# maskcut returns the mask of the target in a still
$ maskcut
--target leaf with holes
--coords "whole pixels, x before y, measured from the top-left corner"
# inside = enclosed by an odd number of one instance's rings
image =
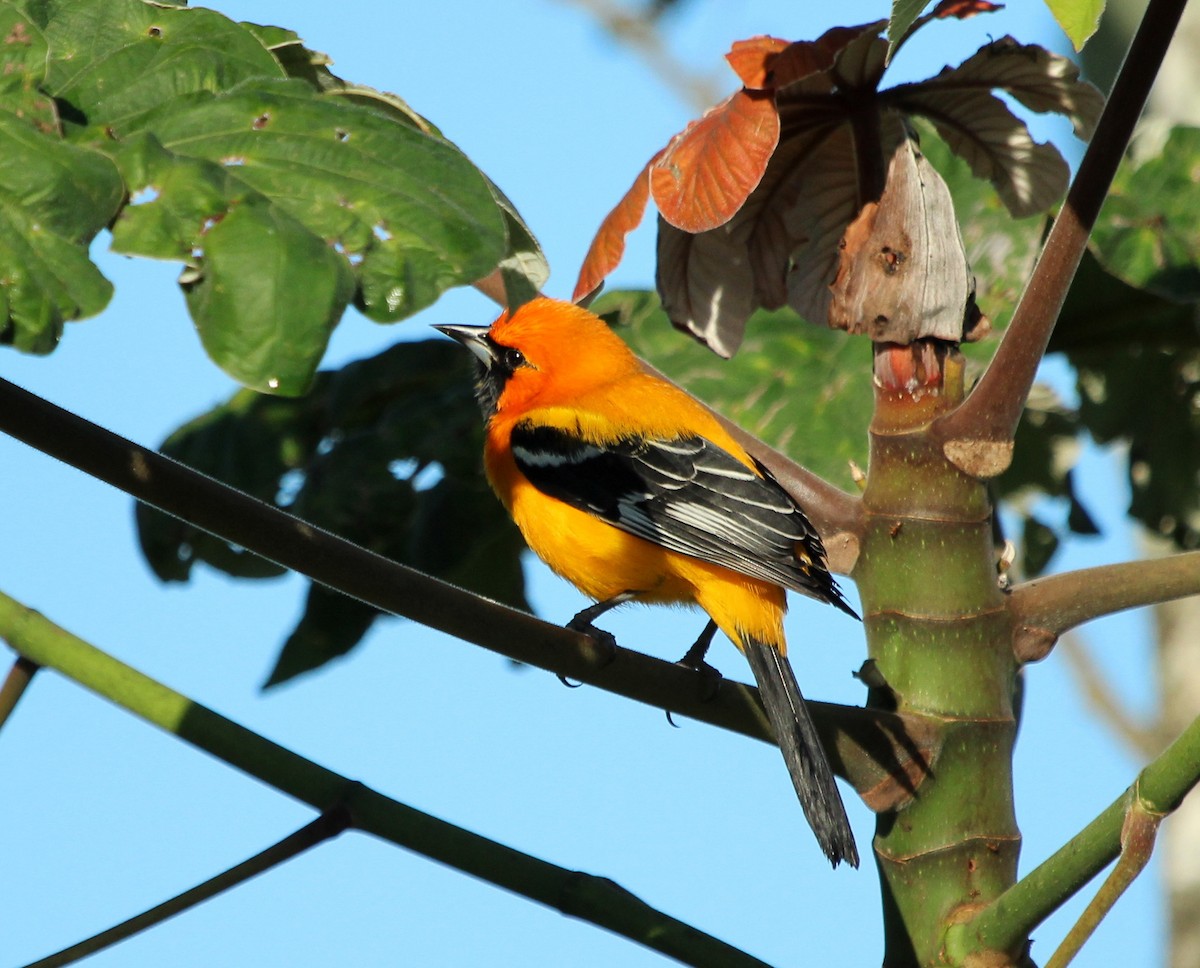
[[[249,30],[214,11],[203,9],[167,9],[137,0],[108,0],[104,3],[57,4],[45,31],[50,47],[48,90],[69,105],[67,119],[75,127],[105,128],[120,136],[136,128],[138,118],[155,108],[171,108],[181,96],[200,91],[220,92],[252,78],[284,78],[284,72],[273,56]],[[83,131],[80,135],[91,138],[93,132]]]
[[[199,95],[142,121],[171,152],[224,165],[238,182],[258,192],[332,246],[355,268],[359,283],[355,301],[368,316],[381,322],[401,319],[432,303],[447,287],[470,283],[491,271],[510,252],[505,217],[487,180],[452,144],[366,108],[314,94],[302,81],[254,82],[220,96]]]

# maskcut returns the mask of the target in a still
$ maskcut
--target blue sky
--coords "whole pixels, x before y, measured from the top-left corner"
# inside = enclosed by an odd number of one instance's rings
[[[500,657],[400,620],[384,621],[349,659],[265,695],[258,689],[302,604],[303,582],[237,583],[203,569],[187,587],[161,587],[139,558],[129,498],[9,439],[0,439],[0,588],[134,666],[292,749],[420,809],[566,867],[609,876],[650,903],[778,965],[876,965],[882,952],[877,879],[871,868],[830,872],[809,834],[774,750],[691,722],[673,730],[659,712],[589,689],[566,690],[548,673],[515,670]],[[437,124],[511,197],[545,247],[554,272],[546,291],[566,298],[594,229],[649,155],[695,113],[573,4],[536,0],[438,5],[221,0],[210,5],[231,17],[290,27],[334,58],[339,75],[400,94]],[[9,793],[0,800],[0,967],[24,963],[117,922],[244,859],[311,819],[312,812],[50,674],[43,674],[0,736],[0,760]],[[654,953],[368,837],[353,833],[88,961],[93,966],[325,965],[653,966],[669,963]],[[143,444],[154,446],[179,423],[226,397],[234,387],[203,355],[175,284],[178,267],[110,256],[102,235],[95,253],[118,293],[103,316],[71,326],[59,351],[45,360],[0,354],[0,374]],[[1015,776],[1027,871],[1123,791],[1139,765],[1086,712],[1060,657],[1031,668]],[[674,54],[732,90],[721,56],[733,40],[763,33],[798,39],[816,36],[835,21],[858,23],[886,15],[884,3],[846,2],[821,15],[793,3],[692,1],[670,30]],[[811,697],[858,704],[862,691],[850,674],[864,658],[860,628],[833,610],[797,600],[788,627],[799,678]],[[1153,866],[1104,924],[1076,965],[1148,964],[1160,959],[1161,914]],[[896,64],[899,78],[930,74],[972,52],[991,35],[1062,43],[1053,27],[1021,11],[936,28]],[[1054,564],[1061,570],[1134,555],[1121,515],[1128,497],[1114,460],[1090,451],[1077,482],[1108,536],[1070,545]],[[460,290],[408,323],[382,328],[349,313],[330,345],[329,366],[375,352],[398,337],[425,337],[430,323],[486,323],[494,308],[474,292]],[[1151,643],[1143,616],[1097,622],[1084,633],[1135,709],[1152,704]],[[625,645],[674,659],[699,630],[700,617],[669,610],[629,609],[608,623]],[[537,563],[527,563],[532,600],[544,618],[567,620],[584,602]],[[653,232],[636,234],[613,285],[648,286],[653,278]],[[1067,914],[1038,931],[1034,954],[1044,960],[1071,922]],[[720,641],[712,658],[729,676],[747,677],[734,648]],[[860,847],[870,844],[872,815],[856,801],[849,808]]]

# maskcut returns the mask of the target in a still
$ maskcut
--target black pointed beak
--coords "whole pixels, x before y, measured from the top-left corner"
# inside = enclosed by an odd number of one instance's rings
[[[485,326],[450,325],[434,325],[433,328],[457,341],[472,352],[484,365],[490,367],[495,360],[494,346],[488,336],[489,327]]]

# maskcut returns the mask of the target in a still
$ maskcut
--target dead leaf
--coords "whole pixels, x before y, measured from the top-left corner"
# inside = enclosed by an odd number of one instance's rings
[[[920,152],[914,138],[905,138],[894,151],[889,166],[885,190],[877,204],[868,203],[847,230],[840,245],[840,266],[833,285],[828,320],[831,327],[868,335],[874,342],[906,345],[922,337],[957,342],[963,339],[965,310],[974,288],[948,187]]]

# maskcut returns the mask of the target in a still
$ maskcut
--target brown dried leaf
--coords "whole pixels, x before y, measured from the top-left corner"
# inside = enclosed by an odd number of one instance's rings
[[[973,286],[949,190],[939,175],[920,153],[914,140],[908,137],[896,148],[889,165],[886,187],[877,204],[869,203],[847,229],[840,248],[840,267],[832,289],[829,326],[867,335],[875,342],[905,344],[926,337],[958,342],[963,338],[964,314]]]
[[[659,150],[644,166],[625,195],[605,218],[591,244],[580,269],[572,297],[576,302],[598,289],[605,279],[621,261],[625,247],[625,238],[642,220],[649,195],[649,169],[664,152]]]
[[[650,191],[661,214],[671,224],[685,231],[697,233],[717,228],[725,223],[737,212],[760,181],[779,139],[779,118],[772,94],[743,89],[708,111],[669,143],[663,154],[650,168]]]

